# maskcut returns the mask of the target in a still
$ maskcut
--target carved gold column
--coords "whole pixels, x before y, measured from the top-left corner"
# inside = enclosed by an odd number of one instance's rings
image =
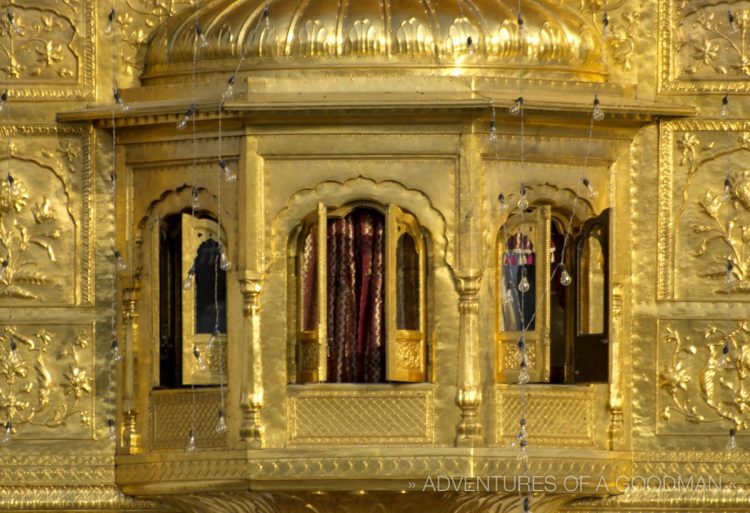
[[[243,376],[243,385],[240,402],[243,415],[240,430],[240,438],[251,448],[258,449],[262,447],[263,430],[260,421],[260,411],[263,405],[262,367],[260,331],[260,296],[262,289],[262,283],[259,276],[254,273],[247,272],[240,280],[240,286],[243,297],[243,327],[248,355]]]
[[[456,446],[472,446],[481,444],[483,440],[483,432],[480,414],[480,408],[482,404],[482,389],[480,365],[479,318],[479,291],[482,273],[482,202],[477,199],[482,197],[482,171],[480,138],[473,132],[482,130],[472,124],[466,124],[460,141],[461,150],[458,173],[459,181],[459,192],[457,210],[457,259],[458,267],[454,274],[455,287],[458,293],[459,327],[457,383],[457,393],[456,402],[460,409],[461,418],[457,427]]]
[[[456,287],[459,293],[459,356],[457,404],[461,410],[461,418],[457,427],[456,446],[473,446],[482,442],[482,426],[479,416],[479,409],[482,403],[481,377],[479,367],[479,336],[478,325],[479,303],[478,295],[481,278],[481,273],[475,269],[464,274],[457,274],[455,278]]]
[[[609,445],[611,450],[625,450],[623,424],[623,400],[620,385],[621,381],[622,351],[622,338],[623,288],[622,284],[616,283],[612,289],[612,323],[610,329],[610,366],[611,372],[608,408],[610,412]]]
[[[123,449],[131,454],[140,452],[140,437],[136,426],[137,412],[134,399],[135,365],[137,322],[137,287],[123,289],[123,307],[122,316],[125,352],[122,391],[123,389],[122,404],[122,417],[123,425],[121,431],[123,437],[122,442]]]

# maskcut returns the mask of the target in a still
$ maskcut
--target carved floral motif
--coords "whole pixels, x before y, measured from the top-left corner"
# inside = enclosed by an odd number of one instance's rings
[[[3,259],[3,268],[0,272],[0,296],[24,299],[36,299],[40,297],[36,286],[52,283],[54,279],[39,270],[39,257],[56,263],[55,243],[60,237],[61,233],[57,226],[57,215],[48,198],[43,196],[29,207],[30,196],[22,180],[9,178],[0,182],[0,253]],[[32,249],[36,247],[43,250],[43,257]]]
[[[670,404],[663,407],[660,412],[664,421],[669,421],[675,413],[692,423],[715,422],[720,419],[730,421],[739,429],[750,428],[750,365],[750,322],[737,322],[730,330],[716,322],[707,325],[703,330],[679,330],[670,325],[664,327],[662,343],[671,356],[659,369],[659,388],[668,395]],[[723,356],[724,345],[730,346],[729,356]]]
[[[683,91],[707,91],[746,90],[746,80],[750,75],[750,52],[746,43],[750,32],[750,3],[743,1],[731,3],[710,3],[693,0],[665,0],[660,4],[664,42],[662,46],[662,86],[668,90]],[[733,20],[731,24],[729,14],[731,9]]]
[[[702,211],[710,220],[706,223],[697,223],[692,226],[693,231],[702,237],[694,254],[697,258],[703,256],[711,245],[719,245],[726,257],[717,256],[712,259],[714,263],[709,271],[700,274],[720,282],[721,286],[717,288],[716,293],[750,293],[750,227],[747,223],[750,218],[750,169],[733,172],[730,178],[731,185],[726,193],[719,194],[708,191],[698,203]],[[731,261],[731,274],[727,270],[727,260]]]
[[[15,6],[13,13],[16,29],[12,29],[5,15],[0,22],[0,39],[9,43],[0,46],[0,70],[13,79],[38,78],[59,80],[75,78],[78,60],[72,44],[76,31],[70,19],[50,10],[40,10]]]
[[[194,5],[194,0],[124,0],[122,8],[117,10],[116,25],[120,42],[119,63],[121,67],[121,73],[130,77],[137,77],[142,70],[142,53],[145,49],[150,32],[163,21],[185,8]]]
[[[84,330],[78,333],[73,340],[65,341],[58,339],[58,334],[45,328],[30,330],[6,326],[0,334],[0,422],[5,423],[11,420],[14,431],[26,424],[49,428],[64,426],[70,418],[78,418],[82,426],[90,426],[91,414],[86,402],[93,392],[94,383],[91,371],[87,366],[83,354],[91,344],[90,333]],[[10,336],[17,343],[15,353],[10,350]]]
[[[669,159],[674,163],[665,166],[661,173],[664,180],[661,185],[663,193],[669,190],[669,197],[662,199],[661,229],[670,231],[668,238],[662,241],[662,249],[668,249],[670,254],[660,254],[660,265],[662,273],[674,273],[674,279],[679,278],[676,290],[677,297],[708,298],[715,294],[728,295],[734,294],[736,299],[746,300],[750,289],[750,185],[750,169],[743,163],[750,149],[750,127],[743,124],[732,126],[722,123],[712,123],[704,129],[684,129],[677,132],[666,130],[665,135],[672,140]],[[731,279],[728,279],[728,263],[731,262]],[[672,270],[664,267],[665,262],[673,265]],[[694,123],[687,123],[685,128],[693,127]]]

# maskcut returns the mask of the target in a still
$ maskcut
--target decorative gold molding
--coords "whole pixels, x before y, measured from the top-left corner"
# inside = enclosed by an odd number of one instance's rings
[[[566,447],[593,447],[595,442],[595,399],[593,387],[566,387],[562,385],[533,386],[527,393],[525,416],[528,424],[529,446],[540,445]],[[496,432],[495,443],[508,446],[513,441],[519,430],[518,419],[521,418],[522,401],[520,388],[516,385],[496,385],[495,390]]]
[[[431,390],[372,389],[350,390],[341,390],[334,386],[329,390],[290,389],[287,401],[288,439],[291,445],[355,445],[376,444],[380,445],[401,444],[431,444],[434,436],[433,405],[433,395]]]
[[[490,513],[505,513],[521,505],[522,498],[518,494],[510,492],[492,493],[480,493],[450,491],[444,492],[403,491],[397,492],[314,492],[280,493],[237,492],[193,494],[178,496],[163,496],[164,501],[198,513],[288,513],[337,512],[356,513],[383,512],[418,513],[426,511],[438,513],[468,513],[479,511]],[[573,498],[569,496],[535,494],[532,500],[533,510],[544,513],[556,511],[559,506]]]
[[[25,483],[30,487],[36,485],[59,485],[63,483],[74,485],[98,485],[114,482],[114,454],[102,454],[95,452],[91,454],[78,454],[71,444],[71,452],[63,451],[52,452],[21,441],[14,442],[7,448],[0,448],[0,490],[6,486],[18,486],[18,483]],[[0,501],[4,498],[0,491]]]
[[[172,511],[158,503],[125,496],[114,485],[98,484],[85,486],[67,485],[24,485],[0,486],[0,511],[8,510],[13,511],[59,511],[63,513],[73,511],[114,511]]]
[[[189,430],[193,429],[200,446],[211,449],[226,446],[226,435],[217,434],[215,430],[220,402],[220,391],[212,389],[194,390],[177,390],[158,390],[152,391],[150,399],[151,413],[150,411],[151,429],[150,441],[152,449],[173,449],[184,450],[187,444]]]

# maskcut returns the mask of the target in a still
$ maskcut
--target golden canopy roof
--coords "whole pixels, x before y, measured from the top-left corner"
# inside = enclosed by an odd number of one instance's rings
[[[518,5],[511,0],[214,0],[195,8],[189,8],[158,27],[151,38],[145,59],[144,85],[174,83],[176,78],[191,74],[198,31],[202,33],[208,44],[199,50],[197,73],[208,80],[208,75],[231,73],[241,61],[240,72],[296,73],[301,70],[354,73],[388,71],[406,74],[413,72],[434,76],[455,74],[458,66],[462,74],[501,77],[522,70],[530,76],[600,81],[606,73],[600,65],[601,49],[599,31],[575,8],[555,0],[522,0],[524,31],[518,27]]]

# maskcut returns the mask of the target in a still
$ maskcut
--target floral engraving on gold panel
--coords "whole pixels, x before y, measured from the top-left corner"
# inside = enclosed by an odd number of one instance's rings
[[[725,321],[671,320],[659,328],[658,358],[658,376],[659,398],[657,405],[659,420],[656,428],[660,434],[665,432],[680,433],[695,432],[697,424],[709,424],[700,428],[701,433],[724,433],[730,425],[745,430],[750,424],[748,409],[750,402],[750,379],[747,375],[747,369],[750,362],[750,323],[743,321]],[[725,345],[729,348],[729,352],[724,354]]]
[[[324,391],[316,390],[291,392],[288,409],[289,431],[289,443],[294,444],[315,444],[338,445],[373,443],[378,444],[402,444],[406,443],[423,444],[431,443],[434,438],[432,392],[427,390],[370,390],[352,391],[338,390]]]
[[[121,72],[130,77],[137,78],[142,70],[143,62],[143,56],[150,33],[161,23],[181,10],[194,4],[194,0],[124,0],[122,8],[116,11],[115,25],[113,29],[117,31]]]
[[[12,128],[0,127],[0,137],[11,137],[10,155],[0,155],[0,168],[9,168],[11,179],[4,178],[0,184],[0,260],[5,262],[0,270],[0,306],[24,306],[42,303],[48,306],[83,304],[91,304],[93,291],[91,276],[94,247],[90,244],[93,214],[91,163],[89,134],[85,130],[51,127],[21,126]]]
[[[94,392],[93,363],[93,327],[83,327],[21,326],[4,326],[0,339],[0,423],[12,422],[13,436],[32,439],[49,438],[91,438]]]
[[[530,390],[527,399],[525,416],[529,426],[533,426],[533,430],[529,429],[529,443],[552,446],[571,446],[582,447],[594,445],[594,396],[592,387],[581,390],[566,389],[558,384],[553,386]],[[520,389],[517,385],[497,385],[495,390],[496,408],[496,443],[506,445],[514,440],[518,432],[518,419],[522,417],[522,401]]]
[[[8,17],[4,15],[0,21],[0,39],[8,42],[0,47],[0,75],[11,81],[11,97],[63,99],[92,99],[94,92],[94,52],[93,48],[94,4],[90,2],[57,1],[53,2],[33,2],[13,3],[12,14],[16,29],[11,28]]]
[[[660,90],[666,92],[704,92],[747,91],[750,77],[750,51],[745,43],[750,29],[750,1],[735,2],[730,6],[734,19],[734,25],[730,23],[727,4],[718,2],[709,3],[697,0],[659,0],[660,32],[659,36],[661,68],[659,80]]]
[[[726,299],[750,301],[750,262],[744,256],[750,245],[750,175],[745,162],[750,152],[750,122],[682,121],[662,124],[661,133],[659,195],[658,299],[707,300]],[[727,269],[731,260],[732,279],[728,280]]]
[[[607,2],[600,0],[568,0],[569,5],[577,7],[583,13],[590,16],[592,27],[601,28],[604,12],[607,12],[607,18],[608,22],[607,31],[604,41],[608,50],[608,56],[616,64],[626,71],[631,70],[633,54],[636,48],[636,34],[640,20],[639,11],[628,8],[630,3],[625,0],[618,0]]]

